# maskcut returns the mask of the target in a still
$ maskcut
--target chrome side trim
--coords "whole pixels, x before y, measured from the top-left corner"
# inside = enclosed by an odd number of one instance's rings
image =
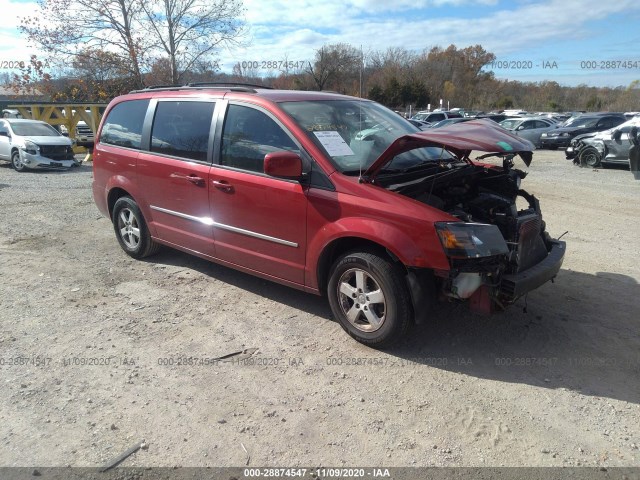
[[[201,223],[209,226],[214,224],[213,219],[206,217],[197,217],[182,213],[158,207],[151,205],[150,209],[158,211],[181,218]]]
[[[216,222],[208,217],[197,217],[182,213],[154,206],[150,206],[151,209],[182,218],[222,229],[272,242],[295,248],[299,247],[298,243],[285,240],[240,228]]]
[[[218,228],[253,237],[265,240],[284,245],[296,248],[299,247],[297,243],[277,238],[251,231],[223,224],[217,222],[213,222],[213,226]]]

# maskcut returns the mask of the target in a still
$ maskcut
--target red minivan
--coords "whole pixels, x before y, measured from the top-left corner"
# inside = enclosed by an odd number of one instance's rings
[[[516,155],[529,167],[534,146],[488,120],[471,121],[423,132],[392,111],[372,101],[325,92],[273,90],[245,85],[197,84],[181,87],[143,89],[114,99],[105,112],[95,141],[93,194],[99,210],[111,219],[119,242],[125,252],[136,259],[151,255],[164,245],[289,286],[327,297],[334,315],[349,334],[362,343],[382,348],[401,337],[411,323],[428,320],[435,300],[466,301],[475,310],[489,312],[503,308],[556,276],[564,259],[565,243],[549,238],[537,199],[519,187],[526,173],[513,167]],[[503,159],[498,167],[476,161],[493,155]],[[474,161],[469,156],[474,150],[488,152]],[[527,205],[523,210],[516,207],[518,197]]]

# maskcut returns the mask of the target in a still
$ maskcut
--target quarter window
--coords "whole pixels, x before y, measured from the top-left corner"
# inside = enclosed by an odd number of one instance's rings
[[[211,102],[177,101],[162,101],[157,104],[152,130],[151,151],[163,154],[201,161],[207,161],[208,144],[212,119],[215,103]]]
[[[298,148],[284,130],[272,119],[264,113],[253,108],[237,105],[229,105],[224,127],[222,145],[221,164],[249,171],[264,172],[264,156],[271,152],[286,150],[299,152]]]
[[[132,100],[117,104],[109,113],[102,128],[100,142],[106,144],[136,149],[140,149],[143,124],[149,102],[149,100]]]

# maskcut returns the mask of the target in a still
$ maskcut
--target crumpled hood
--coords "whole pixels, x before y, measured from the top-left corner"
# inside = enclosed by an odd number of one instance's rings
[[[530,141],[515,135],[504,129],[491,120],[474,120],[458,123],[436,129],[418,132],[402,136],[396,139],[373,163],[362,175],[369,178],[374,176],[396,156],[407,151],[430,146],[444,148],[461,157],[474,150],[492,153],[519,154],[528,167],[531,163],[534,146]]]

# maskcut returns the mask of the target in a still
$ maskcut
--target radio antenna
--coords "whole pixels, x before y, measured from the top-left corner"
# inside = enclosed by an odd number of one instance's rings
[[[359,132],[363,131],[362,130],[362,80],[364,59],[363,54],[362,43],[360,46],[360,51],[361,55],[359,69],[359,103],[358,101],[359,107]],[[359,181],[362,182],[362,173],[364,158],[361,158],[360,164]]]

